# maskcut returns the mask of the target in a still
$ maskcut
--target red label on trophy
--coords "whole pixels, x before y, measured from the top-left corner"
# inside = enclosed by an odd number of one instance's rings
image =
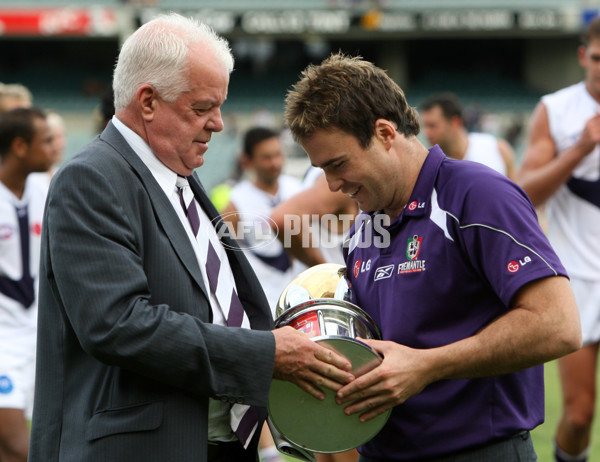
[[[317,312],[310,312],[300,316],[296,319],[292,325],[295,329],[310,335],[315,336],[321,335],[318,319],[318,315]]]

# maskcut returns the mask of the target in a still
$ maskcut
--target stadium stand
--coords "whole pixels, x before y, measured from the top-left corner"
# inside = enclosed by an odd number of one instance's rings
[[[416,106],[431,92],[454,91],[467,106],[477,107],[482,114],[493,113],[502,120],[497,125],[501,130],[530,113],[541,94],[577,79],[578,69],[571,56],[585,15],[594,14],[594,6],[584,0],[501,0],[495,2],[478,0],[254,0],[231,0],[217,4],[211,0],[0,0],[0,11],[72,8],[88,9],[92,18],[104,7],[114,12],[113,30],[103,30],[96,22],[91,32],[77,35],[45,36],[44,30],[35,36],[4,36],[0,15],[0,82],[24,84],[32,91],[35,104],[62,113],[67,121],[68,134],[67,159],[96,132],[94,112],[104,91],[110,86],[112,70],[119,44],[135,25],[154,13],[171,10],[201,16],[215,10],[233,13],[234,23],[228,36],[235,54],[240,44],[245,45],[246,54],[236,54],[236,65],[223,111],[224,117],[235,116],[239,133],[252,123],[256,110],[268,111],[279,124],[287,90],[307,63],[320,61],[323,53],[340,50],[361,55],[387,68],[404,89],[410,104]],[[241,19],[250,6],[254,10],[264,12],[266,20],[280,21],[281,17],[266,17],[271,13],[345,10],[351,15],[347,32],[318,34],[310,31],[292,34],[288,31],[256,34],[243,30]],[[459,15],[473,11],[497,11],[502,9],[515,21],[511,30],[495,31],[472,30],[465,27],[447,31],[425,30],[422,25],[424,14],[448,11]],[[209,187],[225,179],[237,154],[239,140],[235,130],[214,137],[206,163],[215,167],[207,181]],[[384,14],[414,15],[415,27],[392,32],[374,29],[366,31],[361,25],[361,14],[378,9]],[[517,16],[522,10],[542,14],[539,29],[520,30]],[[250,47],[263,42],[271,54],[258,65]],[[540,51],[550,50],[548,56],[538,57]],[[560,71],[544,73],[543,66]],[[211,160],[210,152],[220,154]],[[535,65],[529,64],[536,55]],[[518,156],[521,148],[515,146]]]

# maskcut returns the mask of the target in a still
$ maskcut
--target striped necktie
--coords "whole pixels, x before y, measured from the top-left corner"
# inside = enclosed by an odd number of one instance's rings
[[[181,205],[187,218],[191,225],[194,236],[197,236],[200,224],[199,217],[193,193],[186,178],[179,176],[177,178],[176,184]]]
[[[208,239],[207,252],[205,268],[211,292],[213,293],[227,317],[227,326],[232,327],[241,327],[244,319],[244,309],[234,287],[227,285],[224,290],[219,290],[219,277],[221,266],[221,261],[209,238],[207,233],[198,233],[200,226],[199,216],[194,195],[186,178],[178,176],[176,184],[181,205],[190,224],[194,235],[197,239]],[[258,425],[258,413],[255,407],[239,404],[233,404],[231,411],[231,428],[246,449]]]

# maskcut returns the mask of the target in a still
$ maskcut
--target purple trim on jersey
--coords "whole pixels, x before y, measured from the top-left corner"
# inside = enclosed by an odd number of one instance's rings
[[[16,207],[16,211],[18,219],[20,236],[22,269],[23,273],[20,280],[14,280],[4,275],[0,275],[0,292],[20,303],[24,308],[28,309],[34,303],[34,282],[30,272],[30,234],[27,207]]]
[[[374,236],[389,233],[391,245],[383,247],[358,245],[344,249],[353,301],[371,315],[381,330],[383,338],[415,348],[431,348],[448,344],[471,336],[506,312],[512,298],[525,283],[541,278],[566,273],[539,226],[534,208],[524,192],[507,178],[480,164],[448,159],[437,145],[430,150],[406,208],[388,227],[378,233],[375,229],[376,216],[363,220],[349,233],[350,241],[356,232]],[[366,456],[404,461],[443,455],[512,435],[521,430],[534,428],[544,420],[543,368],[539,366],[514,373],[489,378],[439,381],[428,386],[418,395],[395,407],[387,424],[376,437],[359,450]]]

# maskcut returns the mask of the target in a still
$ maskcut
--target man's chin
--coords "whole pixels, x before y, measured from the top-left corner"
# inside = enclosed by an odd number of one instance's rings
[[[204,157],[204,152],[199,153],[197,152],[194,157],[193,160],[192,165],[188,165],[189,168],[192,168],[192,170],[199,168],[204,165],[205,160]]]

